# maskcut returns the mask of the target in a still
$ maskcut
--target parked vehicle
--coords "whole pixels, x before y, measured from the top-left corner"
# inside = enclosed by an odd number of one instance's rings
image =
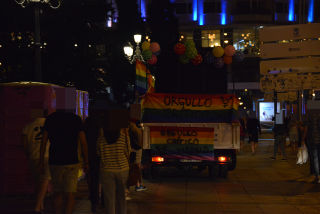
[[[196,166],[200,169],[207,168],[211,177],[227,177],[229,170],[233,170],[236,166],[236,149],[240,149],[240,127],[239,123],[236,119],[236,115],[238,107],[238,99],[233,95],[227,94],[217,95],[195,94],[167,94],[151,93],[145,95],[141,103],[142,112],[142,116],[141,120],[143,129],[143,136],[145,146],[148,150],[147,164],[144,170],[144,176],[156,178],[159,168],[171,166],[182,167],[191,167]]]

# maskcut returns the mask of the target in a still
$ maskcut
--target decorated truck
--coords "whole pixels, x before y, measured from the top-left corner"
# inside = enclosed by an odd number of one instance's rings
[[[210,177],[227,177],[228,171],[233,170],[236,166],[236,149],[240,149],[240,126],[236,119],[239,100],[234,95],[226,94],[218,95],[196,94],[171,94],[147,93],[142,100],[141,105],[142,114],[141,117],[141,123],[143,130],[143,134],[144,146],[147,151],[147,163],[145,164],[144,175],[147,177],[155,178],[160,168],[169,166],[189,168],[194,167],[201,169],[208,169]]]

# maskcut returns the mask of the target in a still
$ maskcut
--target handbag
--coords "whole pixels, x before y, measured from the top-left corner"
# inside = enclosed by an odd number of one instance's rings
[[[130,188],[130,186],[135,186],[139,180],[141,176],[141,174],[140,169],[138,165],[134,163],[133,163],[129,165],[129,174],[127,184]]]
[[[302,145],[298,150],[297,156],[297,160],[296,164],[297,164],[301,165],[306,163],[308,159],[308,153],[306,145]]]

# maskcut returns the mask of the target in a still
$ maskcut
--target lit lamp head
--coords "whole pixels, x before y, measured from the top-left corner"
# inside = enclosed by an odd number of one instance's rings
[[[126,56],[131,57],[133,54],[133,48],[129,46],[125,46],[124,48],[124,52]]]
[[[138,45],[141,41],[142,35],[138,34],[137,34],[135,35],[134,36],[134,40]]]

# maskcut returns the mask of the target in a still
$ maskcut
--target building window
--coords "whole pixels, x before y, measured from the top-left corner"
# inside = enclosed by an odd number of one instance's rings
[[[220,30],[205,30],[201,32],[202,43],[202,47],[209,47],[220,46]]]
[[[210,13],[221,13],[221,2],[219,1],[212,1],[208,2],[204,2],[204,12],[205,14]]]
[[[258,41],[258,37],[256,31],[256,29],[252,29],[248,28],[250,29],[234,29],[233,34],[233,41],[234,41],[233,45],[236,49],[237,50],[243,51],[245,54],[254,56],[259,55],[259,50],[258,46],[259,42]]]
[[[177,14],[188,14],[192,13],[192,9],[191,4],[187,3],[175,3],[174,5],[176,13]]]

